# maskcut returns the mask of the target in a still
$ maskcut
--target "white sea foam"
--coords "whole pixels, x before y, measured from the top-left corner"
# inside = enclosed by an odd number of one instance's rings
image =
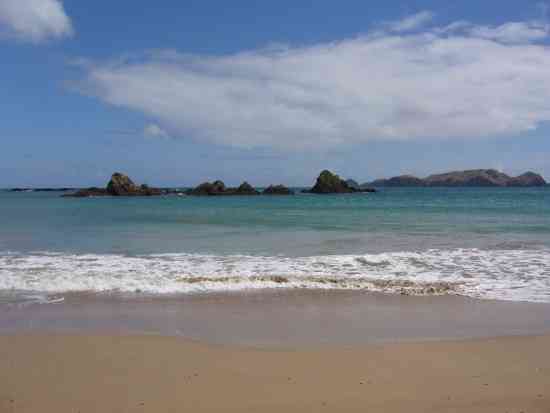
[[[109,292],[184,293],[272,288],[351,289],[412,294],[459,294],[479,298],[541,302],[550,302],[550,249],[506,250],[455,249],[451,250],[429,250],[422,252],[400,252],[377,254],[301,257],[297,258],[235,255],[227,256],[181,254],[143,255],[139,256],[47,253],[20,254],[16,253],[0,253],[0,290],[54,293],[85,291]]]

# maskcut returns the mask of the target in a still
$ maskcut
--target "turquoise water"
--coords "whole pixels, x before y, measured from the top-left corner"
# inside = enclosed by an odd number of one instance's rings
[[[61,198],[59,193],[20,193],[0,192],[0,291],[148,291],[157,293],[202,291],[249,288],[362,288],[423,293],[434,290],[439,293],[457,293],[481,297],[521,300],[550,301],[550,188],[508,189],[448,188],[394,188],[373,194],[322,196],[314,195],[206,198],[198,197],[118,198]]]

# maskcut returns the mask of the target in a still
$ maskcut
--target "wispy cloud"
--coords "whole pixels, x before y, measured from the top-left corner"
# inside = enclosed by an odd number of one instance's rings
[[[396,32],[405,32],[420,28],[421,27],[432,21],[435,16],[434,12],[428,11],[421,11],[421,12],[408,16],[400,20],[389,22],[384,25],[391,31]]]
[[[158,125],[156,124],[148,124],[150,125],[146,125],[143,131],[143,135],[146,137],[155,138],[168,138],[171,136],[165,130]]]
[[[159,52],[84,66],[86,90],[110,104],[136,110],[152,118],[160,130],[169,130],[171,135],[230,146],[317,150],[378,140],[404,140],[448,138],[466,139],[518,135],[536,128],[542,122],[550,120],[550,48],[540,41],[549,38],[546,28],[530,22],[508,23],[494,27],[473,25],[467,22],[456,22],[444,27],[429,27],[411,32],[389,30],[372,32],[356,38],[304,47],[275,47],[220,56],[186,55],[175,52]],[[406,27],[416,27],[411,22]]]
[[[528,43],[530,42],[544,39],[548,37],[550,26],[547,24],[539,22],[511,22],[498,26],[474,26],[470,28],[470,33],[472,36],[489,39],[511,44],[516,43]]]
[[[4,27],[4,32],[14,36],[22,40],[38,43],[53,38],[59,38],[72,35],[74,32],[72,24],[70,19],[65,12],[62,2],[59,0],[0,0],[0,28]]]

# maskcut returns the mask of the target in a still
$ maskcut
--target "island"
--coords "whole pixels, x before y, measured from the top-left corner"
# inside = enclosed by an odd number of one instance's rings
[[[115,172],[105,188],[92,187],[84,189],[81,189],[73,193],[63,195],[63,197],[88,197],[111,196],[156,196],[168,193],[168,190],[162,190],[158,188],[152,188],[145,184],[138,186],[126,175],[118,172]]]
[[[380,179],[361,185],[361,187],[367,186],[371,187],[541,187],[548,184],[541,175],[533,172],[527,172],[519,176],[513,177],[494,169],[478,169],[474,170],[456,171],[431,175],[423,179],[410,175],[403,175],[394,177],[387,179]]]
[[[376,189],[365,186],[362,187],[356,184],[356,182],[352,180],[347,181],[342,179],[337,175],[327,170],[323,170],[319,175],[314,186],[310,189],[302,191],[303,193],[322,194],[334,194],[357,193],[367,193],[376,192]]]
[[[294,195],[293,191],[283,185],[270,185],[261,193],[246,181],[236,188],[226,187],[223,181],[219,180],[203,183],[194,188],[185,190],[165,188],[157,188],[146,185],[136,185],[131,178],[124,174],[115,171],[105,188],[96,187],[92,187],[81,189],[71,193],[62,195],[64,197],[74,197],[78,198],[91,197],[102,197],[106,196],[121,197],[150,196],[173,195],[206,196],[227,196],[274,195]]]

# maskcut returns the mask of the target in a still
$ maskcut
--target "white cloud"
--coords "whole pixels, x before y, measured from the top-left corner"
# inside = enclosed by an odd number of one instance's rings
[[[162,128],[159,125],[155,124],[150,124],[145,127],[143,132],[144,136],[152,138],[168,138],[169,134]]]
[[[471,27],[470,31],[471,35],[477,37],[499,41],[505,43],[526,43],[547,38],[549,34],[549,26],[546,24],[535,22],[510,22],[496,27],[486,26]]]
[[[423,11],[406,17],[400,20],[392,22],[386,24],[387,28],[391,31],[398,32],[405,32],[417,29],[432,21],[435,16],[434,12],[427,11]]]
[[[541,122],[550,121],[550,47],[532,42],[541,38],[524,36],[522,42],[502,42],[520,30],[503,29],[509,36],[487,36],[484,27],[460,22],[451,26],[430,28],[413,34],[377,32],[338,42],[302,47],[271,48],[222,56],[184,55],[173,52],[154,53],[85,67],[87,87],[101,99],[111,104],[139,111],[154,119],[161,128],[170,130],[172,135],[219,144],[241,147],[268,147],[282,149],[309,148],[327,148],[378,140],[403,140],[449,138],[475,138],[517,135],[536,128]]]
[[[11,35],[12,34],[23,40],[35,42],[40,42],[52,38],[59,38],[72,35],[73,31],[71,21],[65,12],[63,5],[60,0],[0,0],[0,29],[3,25]]]

